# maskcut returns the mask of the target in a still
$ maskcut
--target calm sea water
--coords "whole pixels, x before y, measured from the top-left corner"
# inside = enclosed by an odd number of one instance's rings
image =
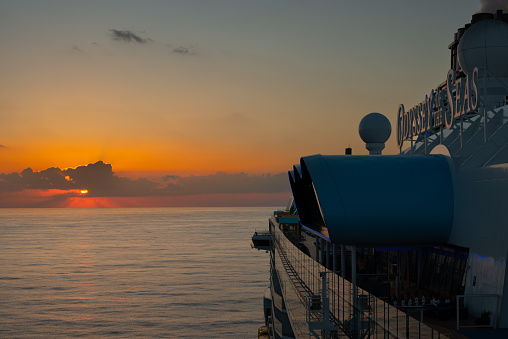
[[[250,249],[250,239],[255,229],[266,229],[268,217],[274,208],[132,208],[128,209],[0,209],[0,338],[135,337],[181,338],[257,338],[257,328],[263,324],[262,295],[269,282],[269,261],[266,252]]]

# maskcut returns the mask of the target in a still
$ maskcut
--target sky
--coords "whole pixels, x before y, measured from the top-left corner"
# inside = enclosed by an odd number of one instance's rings
[[[346,147],[353,147],[353,154],[368,154],[358,134],[358,124],[365,115],[372,112],[386,114],[394,129],[383,154],[396,154],[395,126],[396,110],[400,103],[410,107],[422,101],[432,88],[444,81],[450,64],[449,46],[457,29],[468,23],[475,12],[508,6],[505,1],[451,0],[408,1],[404,0],[370,1],[306,0],[160,0],[56,1],[0,0],[0,203],[0,207],[228,206],[283,206],[290,194],[287,172],[303,156],[315,154],[343,154]]]

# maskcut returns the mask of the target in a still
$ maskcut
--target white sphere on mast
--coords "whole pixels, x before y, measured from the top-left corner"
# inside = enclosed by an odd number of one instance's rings
[[[371,155],[380,155],[382,151],[385,147],[385,143],[389,138],[391,134],[391,124],[389,120],[383,115],[379,113],[374,112],[367,115],[362,119],[359,125],[359,133],[362,140],[366,143],[366,147],[369,151]]]

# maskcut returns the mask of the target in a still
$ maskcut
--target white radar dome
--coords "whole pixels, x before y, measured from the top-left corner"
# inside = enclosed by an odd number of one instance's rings
[[[458,58],[461,66],[465,73],[470,73],[476,66],[480,71],[480,77],[482,73],[480,69],[483,67],[487,69],[493,74],[500,77],[507,77],[508,75],[508,38],[508,24],[500,20],[483,20],[473,25],[467,29],[461,38],[458,47]]]
[[[383,115],[379,113],[370,113],[364,117],[361,121],[359,125],[359,133],[362,140],[366,143],[385,143],[389,138],[391,134],[391,124],[389,120]]]

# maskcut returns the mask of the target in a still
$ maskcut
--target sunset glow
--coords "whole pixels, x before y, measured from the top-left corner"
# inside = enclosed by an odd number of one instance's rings
[[[0,30],[4,44],[0,52],[0,109],[3,119],[0,128],[0,206],[42,207],[67,205],[110,206],[121,200],[125,204],[164,201],[164,204],[203,203],[197,196],[207,194],[291,194],[286,174],[301,156],[316,154],[343,154],[346,147],[351,146],[354,154],[368,154],[358,134],[358,124],[365,114],[376,111],[385,114],[395,127],[396,111],[402,98],[409,103],[417,102],[446,71],[435,65],[445,65],[449,57],[445,48],[450,42],[457,25],[481,7],[477,0],[410,3],[398,0],[389,7],[372,1],[370,12],[358,2],[314,2],[272,1],[239,2],[226,0],[221,7],[212,2],[168,1],[125,2],[116,0],[100,2],[72,2],[49,0],[44,2],[12,1],[3,3]],[[398,153],[392,133],[383,154]],[[437,27],[428,25],[428,16],[441,24]],[[114,197],[115,203],[105,201]]]

